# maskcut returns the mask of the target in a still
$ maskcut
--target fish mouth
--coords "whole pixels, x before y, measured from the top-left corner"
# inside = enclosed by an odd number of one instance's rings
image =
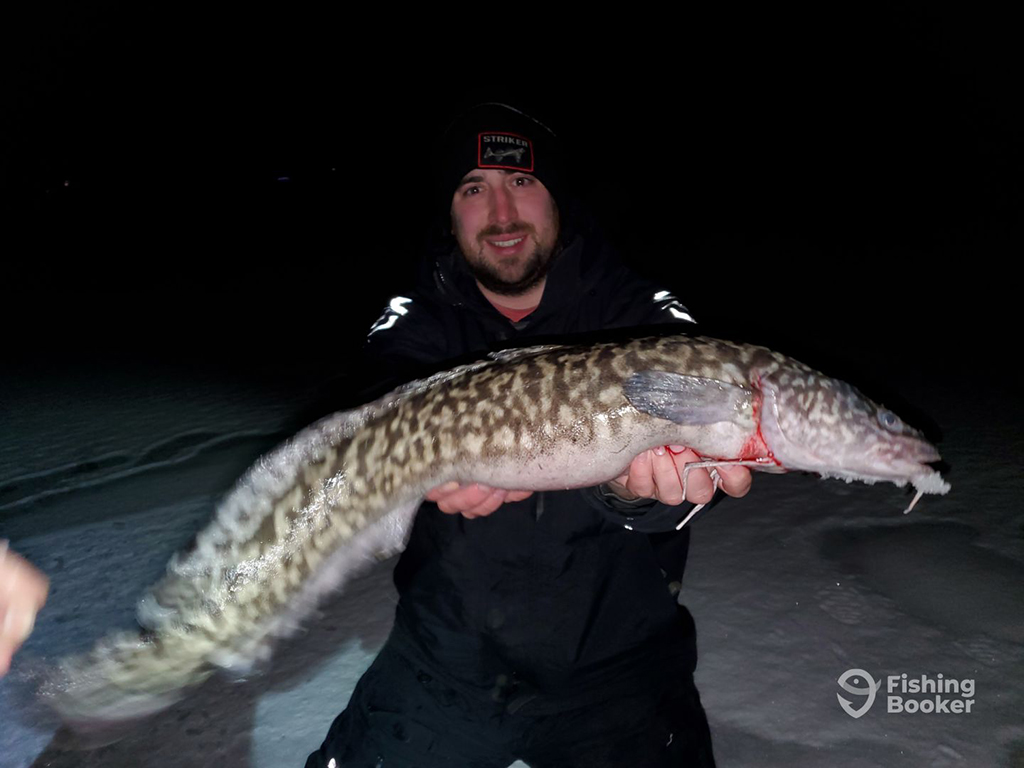
[[[937,474],[937,470],[930,465],[941,461],[941,457],[937,449],[924,439],[914,437],[904,439],[874,454],[874,460],[869,462],[880,475],[895,479],[902,478],[908,480],[921,476]]]
[[[866,474],[856,479],[866,479],[872,476],[874,481],[891,482],[900,487],[908,484],[916,489],[917,494],[906,511],[912,509],[922,494],[945,494],[951,489],[950,484],[944,480],[938,468],[931,465],[942,461],[938,449],[922,438],[911,438],[901,442],[895,455],[891,455],[888,459],[880,457],[866,469]]]
[[[923,472],[934,471],[934,468],[927,465],[941,461],[941,455],[935,446],[922,438],[912,438],[903,443],[904,451],[900,457],[905,461],[911,462],[920,466]]]

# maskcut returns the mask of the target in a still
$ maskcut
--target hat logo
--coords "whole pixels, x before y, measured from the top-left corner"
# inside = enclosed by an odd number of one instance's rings
[[[507,158],[513,158],[517,164],[522,162],[522,156],[525,151],[525,148],[498,150],[494,150],[489,147],[484,151],[483,160],[493,159],[499,162]]]
[[[534,168],[533,145],[529,139],[512,133],[491,131],[478,134],[478,168],[495,168],[533,173]]]

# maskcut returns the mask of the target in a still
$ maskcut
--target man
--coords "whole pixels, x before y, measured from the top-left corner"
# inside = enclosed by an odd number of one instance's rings
[[[637,456],[623,475],[601,488],[541,493],[452,484],[433,489],[416,519],[410,541],[394,572],[400,599],[391,636],[307,767],[318,766],[505,766],[520,758],[535,768],[713,765],[707,724],[691,677],[696,659],[692,618],[677,603],[689,532],[673,530],[684,512],[679,469],[695,455],[681,446],[667,446]],[[667,322],[692,322],[682,306],[666,292],[628,271],[569,204],[555,137],[545,126],[508,106],[491,104],[472,109],[450,128],[441,151],[441,187],[456,244],[430,263],[411,297],[397,297],[369,334],[368,350],[388,367],[410,376],[416,368],[483,354],[488,350],[595,332]],[[689,475],[687,503],[710,501],[715,486],[705,471]],[[750,472],[739,468],[721,473],[723,491],[739,497],[749,489]]]

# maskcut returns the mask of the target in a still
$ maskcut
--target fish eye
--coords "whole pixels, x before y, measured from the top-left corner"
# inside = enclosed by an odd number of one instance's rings
[[[880,410],[877,417],[880,425],[890,431],[897,432],[901,432],[901,423],[899,419],[892,411],[886,410]]]

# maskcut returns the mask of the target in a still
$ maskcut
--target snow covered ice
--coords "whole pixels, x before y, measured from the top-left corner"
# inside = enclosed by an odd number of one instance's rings
[[[1007,391],[994,393],[1002,418],[992,421],[992,398],[960,399],[955,383],[932,390],[921,376],[893,369],[893,386],[943,428],[941,447],[954,489],[947,497],[927,497],[909,517],[901,514],[909,497],[890,486],[851,485],[804,476],[757,476],[750,497],[722,503],[696,521],[682,598],[696,618],[699,659],[697,682],[711,724],[719,766],[1010,766],[1024,761],[1024,536],[1021,406]],[[267,768],[302,764],[324,735],[388,633],[394,608],[389,562],[358,580],[322,607],[303,633],[281,644],[267,668],[242,682],[218,675],[171,709],[130,729],[120,742],[75,752],[65,731],[32,698],[35,677],[48,661],[86,649],[110,629],[131,627],[136,599],[161,573],[168,559],[205,521],[217,499],[254,458],[294,430],[296,414],[311,399],[315,384],[298,376],[254,383],[171,368],[37,377],[28,369],[3,377],[0,417],[0,533],[51,577],[51,596],[34,633],[0,685],[0,766],[247,766]],[[969,714],[898,714],[885,712],[884,679],[899,674],[972,678],[976,703]],[[860,719],[848,716],[837,702],[837,680],[847,669],[862,669],[884,683],[877,702]]]

